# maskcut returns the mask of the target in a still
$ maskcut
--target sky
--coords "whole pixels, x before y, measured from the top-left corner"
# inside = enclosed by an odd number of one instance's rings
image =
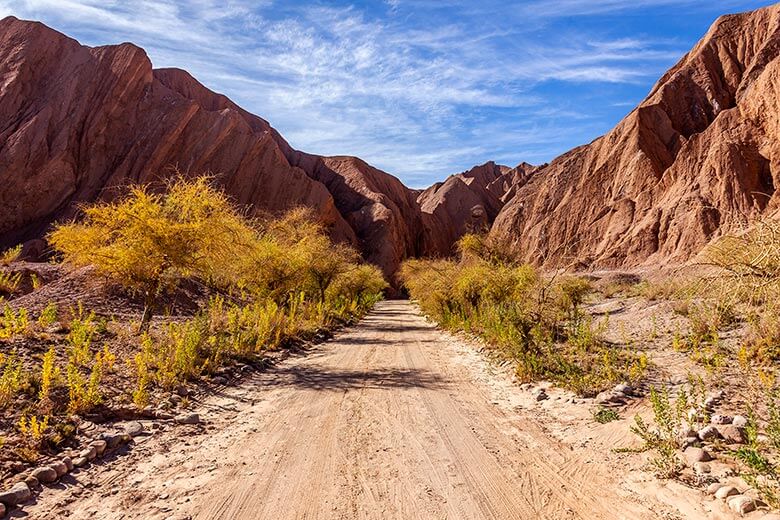
[[[324,155],[356,155],[399,178],[411,187],[423,187],[488,160],[513,166],[523,161],[540,164],[609,130],[646,96],[657,79],[701,38],[718,15],[749,10],[771,4],[765,1],[714,0],[391,0],[368,2],[306,2],[289,0],[0,0],[0,15],[39,20],[89,46],[130,42],[145,48],[155,67],[185,68],[209,88],[227,95],[241,106],[269,121],[297,149]]]

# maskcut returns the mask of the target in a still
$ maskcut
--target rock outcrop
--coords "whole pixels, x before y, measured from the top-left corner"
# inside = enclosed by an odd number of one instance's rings
[[[608,134],[585,146],[570,151],[535,173],[529,181],[521,186],[500,213],[491,233],[513,246],[526,259],[537,263],[560,264],[576,262],[583,266],[624,266],[681,262],[698,253],[710,241],[778,208],[775,188],[780,180],[780,108],[778,104],[780,85],[780,5],[718,19],[700,43],[660,79],[647,98]]]
[[[417,199],[421,213],[423,226],[421,239],[420,254],[424,256],[448,256],[453,254],[453,245],[464,234],[470,232],[487,232],[507,200],[514,194],[515,190],[529,179],[534,170],[533,166],[523,163],[512,169],[489,162],[465,172],[450,176],[443,182],[437,183],[420,193]]]

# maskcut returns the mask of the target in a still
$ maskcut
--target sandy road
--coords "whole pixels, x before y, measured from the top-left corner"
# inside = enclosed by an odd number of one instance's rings
[[[59,514],[72,518],[315,519],[389,518],[412,519],[658,518],[646,508],[614,490],[614,472],[593,460],[592,453],[576,450],[549,437],[532,415],[497,402],[473,362],[454,349],[455,339],[434,329],[409,302],[389,301],[381,303],[365,320],[303,357],[290,360],[256,377],[240,391],[212,401],[215,422],[210,432],[195,433],[186,443],[152,439],[145,448],[141,442],[129,459],[98,471],[91,480],[72,487],[78,492],[42,502],[30,509],[31,515],[52,518]]]

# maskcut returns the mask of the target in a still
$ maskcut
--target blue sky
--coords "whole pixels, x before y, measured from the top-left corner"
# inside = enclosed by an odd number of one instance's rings
[[[523,161],[542,163],[575,146],[588,142],[610,129],[646,95],[658,77],[692,47],[718,15],[766,6],[768,2],[741,0],[543,0],[507,1],[393,0],[370,2],[315,2],[251,0],[0,0],[0,17],[11,14],[21,18],[39,20],[91,46],[131,41],[146,49],[155,67],[184,67],[207,86],[228,96],[246,109],[269,120],[294,147],[317,154],[354,154],[397,176],[412,187],[421,187],[490,159],[510,166]]]

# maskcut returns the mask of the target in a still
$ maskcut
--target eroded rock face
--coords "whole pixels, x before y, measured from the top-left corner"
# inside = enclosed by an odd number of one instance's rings
[[[222,95],[212,92],[181,69],[153,69],[145,51],[131,44],[89,48],[39,23],[9,17],[0,21],[0,184],[0,248],[42,237],[54,220],[74,217],[79,203],[116,198],[129,183],[159,183],[179,171],[185,174],[211,173],[234,200],[256,212],[278,212],[299,205],[312,207],[337,240],[353,243],[369,261],[379,265],[391,280],[402,259],[429,251],[447,252],[464,228],[454,204],[462,198],[458,189],[446,189],[424,207],[438,217],[426,223],[417,200],[417,191],[406,188],[398,179],[354,157],[319,157],[294,150],[266,121],[245,111]],[[464,184],[474,183],[468,191],[474,216],[484,207],[486,223],[493,221],[516,174],[477,168],[462,176]],[[425,245],[430,236],[437,236],[435,248]],[[449,207],[443,211],[436,209],[437,204]],[[452,211],[455,222],[445,217]]]
[[[622,266],[683,261],[698,253],[711,240],[777,208],[775,190],[778,180],[780,155],[778,91],[780,87],[780,6],[773,6],[750,13],[721,17],[697,46],[659,80],[648,97],[612,131],[588,145],[570,151],[535,173],[528,182],[518,187],[514,196],[499,215],[491,233],[512,243],[525,259],[538,263],[561,264],[576,260],[585,266]]]
[[[508,198],[512,196],[517,188],[529,179],[534,170],[533,166],[523,163],[514,168],[498,165],[492,161],[465,172],[450,176],[443,182],[438,183],[421,192],[417,198],[421,213],[423,227],[421,239],[420,254],[424,256],[448,256],[454,253],[453,248],[455,243],[463,234],[471,232],[487,232]]]

